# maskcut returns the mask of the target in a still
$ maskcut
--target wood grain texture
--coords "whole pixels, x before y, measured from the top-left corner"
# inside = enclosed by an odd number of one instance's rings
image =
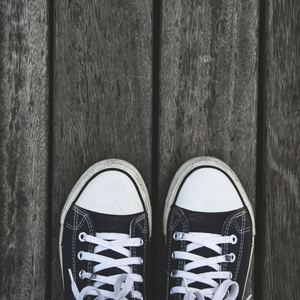
[[[0,121],[0,195],[1,202],[0,219],[0,230],[1,234],[0,243],[1,250],[0,271],[0,299],[45,299],[47,282],[46,274],[47,268],[47,251],[46,247],[47,235],[47,201],[48,159],[48,69],[47,65],[48,53],[48,14],[47,1],[39,0],[21,1],[1,1],[1,52],[0,58],[1,62]]]
[[[300,265],[300,253],[299,249],[300,241],[300,138],[299,134],[300,124],[300,56],[299,21],[300,11],[299,2],[295,0],[291,1],[267,0],[266,5],[265,39],[264,92],[265,116],[264,187],[264,197],[263,230],[262,263],[261,269],[262,275],[262,299],[298,299],[300,295],[299,277]]]
[[[159,130],[159,203],[158,207],[160,224],[166,195],[173,176],[182,164],[193,157],[206,155],[217,157],[229,165],[236,173],[240,179],[254,207],[255,204],[256,139],[258,49],[258,0],[200,1],[172,1],[162,0],[161,64],[160,71],[160,107]],[[165,283],[162,269],[157,282],[159,286],[159,299],[164,299]],[[253,275],[251,273],[247,295],[253,294]],[[165,265],[163,255],[158,265]],[[164,243],[161,235],[159,244],[162,248]],[[159,231],[162,232],[161,225]]]
[[[131,163],[139,170],[145,181],[149,192],[151,184],[152,104],[152,1],[88,1],[76,0],[74,1],[55,1],[54,38],[55,43],[54,64],[54,97],[53,204],[53,262],[52,275],[53,299],[63,299],[62,283],[58,252],[59,221],[61,210],[71,189],[83,172],[95,162],[109,158],[116,158],[123,159]]]

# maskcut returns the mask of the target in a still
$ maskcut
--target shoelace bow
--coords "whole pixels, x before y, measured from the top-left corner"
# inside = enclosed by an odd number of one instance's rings
[[[172,271],[171,276],[177,278],[182,278],[182,286],[174,286],[171,290],[171,294],[179,293],[185,295],[184,300],[204,300],[206,297],[213,300],[223,300],[226,295],[226,300],[235,300],[239,291],[239,286],[237,282],[231,280],[232,274],[228,271],[221,271],[221,263],[233,262],[235,258],[234,254],[228,254],[222,255],[222,249],[219,245],[232,243],[232,244],[236,243],[236,236],[222,236],[217,234],[203,233],[188,233],[176,232],[174,235],[174,239],[180,241],[185,241],[190,242],[187,246],[185,252],[179,251],[175,251],[172,255],[173,259],[183,259],[190,262],[185,264],[184,269],[180,270]],[[207,258],[190,252],[203,247],[209,248],[220,255],[217,256],[209,257]],[[197,274],[191,272],[192,269],[208,266],[216,271]],[[197,282],[204,283],[212,288],[201,289],[201,290],[187,286]],[[223,280],[222,284],[218,284],[217,280]]]
[[[79,291],[73,277],[71,270],[69,268],[69,273],[71,280],[71,286],[74,297],[78,300],[82,300],[86,296],[90,295],[97,296],[97,300],[111,299],[120,300],[127,300],[133,298],[138,299],[142,299],[142,294],[138,291],[134,291],[133,288],[134,282],[143,282],[142,276],[138,274],[133,274],[130,265],[139,265],[143,263],[142,258],[138,257],[131,257],[131,251],[125,247],[138,247],[143,245],[143,240],[139,238],[130,238],[130,236],[126,234],[116,233],[96,233],[96,236],[93,236],[81,233],[79,237],[80,241],[95,244],[94,253],[80,251],[78,254],[78,259],[99,263],[93,267],[93,273],[89,273],[85,271],[80,271],[80,277],[89,279],[94,281],[93,286],[88,286]],[[124,273],[108,276],[98,275],[97,273],[103,270],[109,269],[110,268],[119,268]],[[106,250],[111,250],[125,256],[125,258],[114,259],[100,254]],[[108,284],[114,286],[114,292],[109,291],[99,288]],[[125,297],[129,294],[129,298]]]

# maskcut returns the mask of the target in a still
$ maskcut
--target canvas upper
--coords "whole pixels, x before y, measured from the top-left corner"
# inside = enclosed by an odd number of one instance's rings
[[[136,169],[128,163],[120,160],[106,160],[94,165],[85,172],[74,187],[68,198],[62,213],[61,221],[60,250],[65,295],[65,299],[94,299],[97,295],[98,299],[140,299],[145,298],[147,250],[150,236],[151,208],[149,199],[145,185]]]
[[[231,169],[222,162],[214,158],[206,157],[201,157],[189,161],[180,168],[173,180],[166,201],[164,221],[167,249],[167,284],[166,299],[172,299],[176,300],[183,299],[225,299],[242,299],[250,266],[255,231],[252,208],[245,192],[236,176]]]

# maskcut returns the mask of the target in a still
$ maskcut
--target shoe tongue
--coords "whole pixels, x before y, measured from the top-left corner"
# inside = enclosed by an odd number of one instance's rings
[[[91,217],[93,221],[95,229],[95,231],[100,233],[103,232],[111,232],[129,234],[130,229],[130,225],[133,219],[134,219],[141,214],[139,214],[122,216],[110,215],[95,213],[91,213]]]
[[[216,213],[211,213],[195,212],[182,209],[188,221],[189,225],[189,232],[202,232],[209,233],[222,234],[222,231],[223,225],[226,220],[228,216],[232,214],[232,211],[228,212]]]
[[[229,215],[233,212],[214,213],[192,212],[194,211],[183,210],[188,221],[189,225],[189,233],[198,232],[217,234],[222,234],[222,230],[224,223]],[[210,257],[219,256],[219,254],[212,250],[203,246],[202,248],[198,248],[191,252],[192,253],[204,257],[208,258]],[[208,272],[213,272],[216,270],[208,266],[198,268],[188,271],[197,274],[202,274]],[[211,288],[211,286],[205,284],[200,282],[196,282],[188,286],[195,288],[202,290],[202,289]]]

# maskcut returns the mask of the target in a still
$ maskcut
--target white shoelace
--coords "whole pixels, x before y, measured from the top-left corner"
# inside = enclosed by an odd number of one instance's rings
[[[185,295],[184,300],[204,300],[204,297],[214,300],[223,300],[226,295],[226,300],[235,300],[239,291],[239,286],[237,282],[231,280],[232,276],[231,272],[227,271],[221,271],[221,263],[229,263],[235,261],[234,253],[223,255],[221,245],[232,243],[232,244],[236,243],[236,236],[224,236],[216,234],[204,233],[188,233],[176,232],[173,236],[175,240],[191,242],[187,246],[185,252],[179,251],[173,252],[172,257],[174,259],[183,259],[190,262],[185,264],[184,269],[180,270],[172,271],[171,276],[177,278],[182,278],[182,286],[174,286],[171,290],[171,294],[179,293]],[[193,251],[203,247],[209,248],[220,255],[207,258],[191,253]],[[192,269],[208,266],[215,270],[215,271],[197,274],[191,272]],[[200,290],[188,286],[195,282],[201,282],[212,287]],[[217,284],[219,280],[223,280],[222,284]]]
[[[93,273],[89,273],[84,270],[80,271],[80,277],[90,279],[94,281],[93,286],[87,286],[79,292],[70,269],[69,268],[69,273],[71,280],[71,286],[74,297],[78,300],[82,300],[85,296],[90,295],[97,296],[97,300],[111,299],[120,300],[125,300],[127,295],[129,294],[130,298],[142,299],[142,294],[138,291],[134,291],[133,288],[134,282],[143,282],[143,279],[141,275],[132,273],[131,265],[139,265],[143,263],[142,257],[131,257],[131,251],[125,247],[138,247],[143,245],[143,240],[139,238],[130,238],[130,236],[126,234],[116,233],[96,233],[96,236],[91,236],[81,232],[79,239],[83,242],[87,242],[96,245],[94,248],[94,253],[80,251],[78,254],[78,258],[82,260],[90,261],[98,263],[93,268]],[[124,274],[119,274],[108,276],[96,275],[99,272],[110,268],[118,268],[123,271]],[[116,259],[105,256],[100,253],[106,250],[111,250],[125,256],[125,258]],[[114,286],[114,292],[101,289],[102,286],[108,284]]]

